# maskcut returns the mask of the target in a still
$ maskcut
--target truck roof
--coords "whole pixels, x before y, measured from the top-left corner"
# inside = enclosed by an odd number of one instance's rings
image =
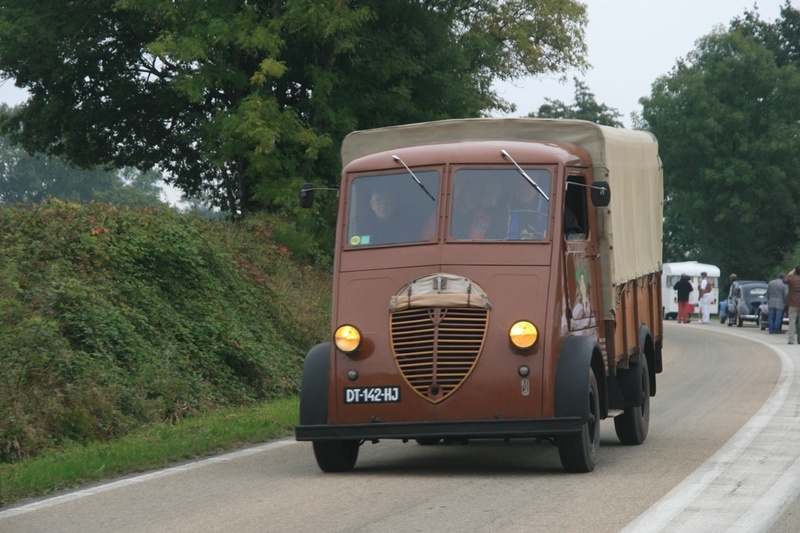
[[[597,210],[601,258],[603,269],[605,312],[614,305],[609,289],[661,269],[662,251],[663,178],[657,140],[649,132],[608,127],[580,120],[519,118],[478,118],[447,120],[396,126],[353,132],[344,139],[341,152],[343,168],[356,159],[376,152],[436,143],[501,139],[534,142],[560,141],[580,146],[591,155],[595,180],[607,180],[611,187],[611,202],[608,208]]]

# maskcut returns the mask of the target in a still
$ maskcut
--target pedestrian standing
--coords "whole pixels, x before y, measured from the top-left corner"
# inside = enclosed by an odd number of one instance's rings
[[[786,304],[786,299],[789,289],[787,285],[783,282],[784,274],[780,273],[777,277],[769,282],[767,290],[768,320],[769,334],[778,334],[782,333],[782,321]]]
[[[689,301],[690,295],[694,290],[688,275],[684,273],[681,276],[680,280],[674,285],[673,289],[677,291],[678,310],[677,321],[679,323],[689,323],[690,307]]]
[[[784,276],[783,281],[788,287],[788,293],[786,299],[786,304],[788,308],[789,325],[788,338],[788,344],[795,344],[798,314],[800,314],[800,265],[797,265],[794,269]]]
[[[728,305],[728,298],[730,294],[731,287],[733,283],[737,278],[737,274],[733,273],[729,275],[729,279],[724,286],[721,294],[720,295],[720,322],[723,323],[727,317]]]
[[[708,279],[706,272],[701,272],[701,280],[698,287],[699,295],[700,317],[699,323],[704,324],[710,324],[710,303],[712,299],[713,284],[710,279]]]

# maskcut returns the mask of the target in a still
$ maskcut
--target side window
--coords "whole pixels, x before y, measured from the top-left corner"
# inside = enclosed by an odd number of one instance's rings
[[[587,192],[585,178],[582,176],[570,176],[567,181],[564,210],[564,232],[566,240],[586,240],[588,235],[588,221],[586,197]]]

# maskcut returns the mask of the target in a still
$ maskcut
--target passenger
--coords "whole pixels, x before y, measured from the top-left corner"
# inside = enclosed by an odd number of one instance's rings
[[[586,234],[573,210],[567,205],[564,206],[564,233],[568,241],[573,239],[582,240],[586,238]]]
[[[536,188],[526,180],[522,179],[515,181],[511,198],[508,204],[508,217],[507,238],[511,240],[541,240],[546,237],[548,226],[548,202]]]
[[[487,233],[492,223],[492,216],[483,204],[485,188],[483,183],[474,179],[469,179],[458,184],[460,188],[456,192],[453,210],[453,219],[451,225],[451,233],[456,239],[471,240],[479,240],[487,238]]]

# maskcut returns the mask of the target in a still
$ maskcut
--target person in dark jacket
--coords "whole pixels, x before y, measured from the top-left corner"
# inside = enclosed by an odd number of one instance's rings
[[[690,281],[688,275],[684,273],[681,275],[681,279],[674,285],[673,289],[677,291],[678,308],[677,323],[689,323],[690,321],[689,317],[691,312],[691,306],[689,303],[689,298],[694,289]]]
[[[727,318],[728,303],[728,299],[733,282],[737,280],[737,274],[731,273],[728,280],[724,286],[722,292],[719,296],[720,300],[720,311],[719,315],[721,323],[724,323]]]

